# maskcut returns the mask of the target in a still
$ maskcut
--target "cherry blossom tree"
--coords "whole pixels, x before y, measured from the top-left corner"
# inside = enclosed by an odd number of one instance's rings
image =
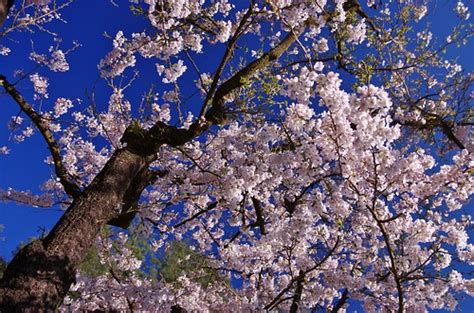
[[[131,0],[131,13],[150,22],[146,31],[132,33],[120,28],[112,38],[112,48],[97,66],[102,78],[110,86],[109,102],[103,109],[64,97],[51,99],[47,91],[55,86],[48,73],[69,71],[68,54],[81,52],[79,44],[67,49],[58,44],[45,53],[31,51],[30,60],[36,64],[35,71],[12,78],[4,72],[0,79],[5,94],[22,110],[7,126],[16,144],[41,135],[51,154],[46,161],[54,170],[54,176],[43,184],[44,195],[15,189],[0,190],[0,200],[44,207],[60,205],[66,210],[49,234],[23,247],[8,265],[0,283],[0,308],[6,312],[35,309],[71,311],[80,310],[155,311],[291,311],[306,310],[343,311],[351,300],[360,302],[367,311],[415,312],[441,308],[455,309],[459,297],[474,295],[474,282],[465,269],[474,263],[474,247],[469,241],[470,215],[464,213],[474,189],[473,76],[443,52],[463,45],[473,34],[468,7],[462,2],[450,3],[459,20],[446,38],[436,38],[426,21],[435,6],[424,1],[288,0],[210,1],[202,0]],[[18,0],[0,32],[0,52],[6,60],[12,50],[3,39],[13,32],[26,30],[58,36],[47,29],[49,24],[60,17],[71,1],[54,1],[33,5]],[[140,256],[129,242],[138,235],[155,253],[174,251],[183,267],[178,276],[148,275],[149,260]],[[135,83],[142,59],[152,59],[157,73],[148,87]],[[91,250],[103,268],[89,276],[81,266]],[[127,90],[138,88],[146,92],[140,104],[127,97]],[[21,89],[31,83],[35,94],[27,98]],[[185,95],[192,89],[198,94],[190,105]],[[219,60],[214,68],[203,57]],[[11,145],[0,148],[2,155],[15,147]],[[179,241],[186,242],[184,250],[175,250]]]

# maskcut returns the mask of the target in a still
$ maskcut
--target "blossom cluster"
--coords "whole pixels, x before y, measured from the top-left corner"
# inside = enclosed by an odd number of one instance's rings
[[[473,225],[469,215],[457,220],[455,215],[474,192],[474,179],[466,171],[474,166],[473,155],[466,150],[458,152],[449,163],[441,165],[424,150],[402,151],[396,147],[401,134],[399,125],[393,125],[391,115],[392,103],[385,90],[371,85],[359,88],[354,95],[341,90],[341,81],[336,73],[316,74],[313,97],[320,99],[317,106],[308,102],[291,104],[283,114],[284,131],[278,123],[248,119],[244,123],[234,122],[203,140],[187,143],[180,152],[164,146],[155,165],[174,174],[158,181],[146,194],[148,206],[142,214],[163,232],[177,238],[193,238],[193,248],[210,258],[212,265],[229,281],[243,281],[243,286],[238,289],[212,284],[204,289],[184,273],[177,285],[143,280],[118,284],[113,277],[79,280],[79,289],[84,296],[69,305],[88,309],[110,307],[123,310],[128,300],[143,309],[148,305],[179,306],[187,310],[220,309],[258,310],[263,308],[287,310],[297,281],[303,279],[302,307],[324,306],[330,308],[346,289],[350,290],[351,298],[362,302],[367,312],[396,307],[401,296],[407,310],[454,308],[457,303],[453,295],[465,292],[472,295],[474,282],[450,267],[454,258],[473,265],[474,257],[473,245],[468,243],[467,229]],[[90,300],[90,293],[112,294],[102,299]],[[124,264],[136,264],[125,251],[122,255]],[[169,203],[182,204],[170,208]],[[307,88],[305,81],[300,88]]]

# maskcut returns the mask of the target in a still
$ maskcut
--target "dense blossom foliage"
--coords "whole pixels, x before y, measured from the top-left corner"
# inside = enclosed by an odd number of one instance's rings
[[[61,165],[80,189],[86,187],[102,169],[115,150],[125,147],[124,132],[133,128],[148,130],[161,122],[184,129],[207,123],[206,112],[215,108],[225,112],[225,120],[215,120],[209,130],[179,146],[162,145],[149,168],[161,174],[142,193],[135,222],[156,253],[163,252],[173,239],[187,241],[192,249],[207,259],[206,266],[218,272],[220,278],[203,285],[198,278],[206,274],[205,268],[184,273],[174,282],[147,275],[143,268],[148,259],[139,257],[128,244],[130,234],[126,230],[99,236],[96,243],[101,263],[111,269],[93,278],[78,271],[77,280],[60,308],[64,311],[87,310],[169,310],[179,308],[188,311],[238,311],[318,309],[341,311],[351,300],[361,303],[366,311],[422,311],[441,308],[454,309],[460,296],[474,296],[474,282],[465,269],[474,264],[474,245],[469,242],[468,230],[472,225],[471,216],[464,212],[474,191],[474,148],[472,94],[473,75],[448,59],[440,51],[464,42],[473,32],[465,23],[470,16],[468,5],[460,2],[451,4],[460,21],[446,40],[434,42],[432,31],[421,26],[431,5],[418,1],[368,1],[360,4],[352,0],[275,0],[263,1],[147,0],[131,1],[133,13],[148,17],[150,30],[129,35],[120,29],[112,39],[112,48],[97,67],[112,91],[105,110],[85,109],[80,99],[50,98],[47,90],[55,86],[46,73],[69,71],[68,53],[80,53],[79,44],[67,51],[53,46],[45,55],[32,51],[29,58],[42,69],[22,76],[30,79],[34,92],[31,101],[43,119],[60,149]],[[53,177],[42,185],[46,194],[39,196],[27,191],[0,190],[0,201],[14,201],[42,207],[69,202],[60,178]],[[151,89],[140,105],[126,98],[127,89],[144,87],[134,83],[134,71],[141,58],[154,60],[159,90]],[[5,33],[16,27],[38,27],[55,18],[60,4],[52,3],[34,8],[36,15],[52,11],[29,26],[32,16],[16,17]],[[26,140],[42,127],[25,122],[28,116],[13,116],[8,127],[15,142]],[[218,87],[240,75],[239,86],[224,96],[222,107],[216,108],[211,99],[220,96]],[[216,68],[193,61],[201,54],[225,56]],[[201,96],[194,107],[183,104],[183,89],[196,89]],[[256,63],[292,40],[291,44],[263,66],[251,67]],[[10,50],[6,41],[0,41],[0,54],[7,59]],[[404,28],[406,23],[418,23],[419,32]],[[0,145],[0,156],[15,147]],[[45,161],[58,168],[57,160],[52,156]]]

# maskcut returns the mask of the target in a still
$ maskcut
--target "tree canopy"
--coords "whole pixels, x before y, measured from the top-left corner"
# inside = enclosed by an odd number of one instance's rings
[[[8,264],[0,281],[0,309],[5,312],[41,309],[67,311],[85,310],[186,312],[191,311],[247,312],[262,311],[343,311],[353,303],[369,311],[412,312],[456,308],[459,299],[474,295],[472,272],[474,246],[469,240],[472,221],[468,210],[474,189],[474,141],[473,74],[456,60],[474,33],[468,2],[456,1],[442,5],[450,21],[441,32],[433,17],[440,9],[436,1],[388,0],[360,2],[356,0],[129,0],[107,5],[128,5],[127,15],[138,23],[103,32],[109,49],[83,83],[86,96],[72,98],[58,88],[67,78],[75,57],[81,58],[82,43],[64,41],[73,26],[61,15],[73,9],[75,0],[25,1],[0,2],[0,14],[8,15],[0,31],[0,61],[17,60],[16,52],[25,55],[23,63],[7,74],[0,67],[1,102],[18,110],[3,130],[10,140],[0,144],[0,157],[38,137],[49,152],[45,162],[52,174],[41,185],[42,193],[12,188],[0,189],[0,201],[45,208],[59,208],[65,211],[52,229],[20,249]],[[83,54],[80,63],[86,72],[87,55]]]

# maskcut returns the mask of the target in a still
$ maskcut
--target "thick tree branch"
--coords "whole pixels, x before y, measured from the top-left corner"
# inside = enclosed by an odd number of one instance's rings
[[[300,274],[301,278],[296,282],[296,286],[295,291],[293,296],[293,300],[290,309],[289,313],[297,313],[298,311],[299,304],[301,300],[303,290],[304,274],[302,277]]]
[[[54,138],[54,137],[48,126],[48,122],[39,114],[33,108],[23,97],[11,83],[10,84],[4,75],[0,75],[0,83],[21,109],[32,121],[38,129],[46,142],[49,150],[52,156],[55,168],[55,172],[66,193],[73,198],[77,197],[81,192],[80,188],[73,182],[64,165],[61,158],[60,149]]]
[[[303,31],[301,28],[300,30],[291,32],[277,45],[258,59],[252,62],[232,76],[218,87],[212,100],[210,109],[205,113],[204,118],[196,120],[188,129],[178,128],[159,121],[148,131],[142,130],[138,123],[134,123],[128,127],[121,141],[126,144],[131,151],[140,155],[152,155],[158,152],[159,147],[164,144],[174,147],[183,145],[207,130],[212,125],[219,124],[226,119],[226,114],[224,106],[225,99],[229,94],[243,86],[255,73],[264,68],[277,59],[285,52]]]
[[[266,235],[265,222],[264,220],[262,206],[260,201],[254,197],[252,197],[252,201],[255,211],[256,216],[256,220],[254,224],[254,226],[258,226],[262,235]]]
[[[202,31],[206,33],[209,33],[215,36],[219,35],[217,34],[219,33],[210,26],[205,23],[201,23],[199,20],[199,17],[190,15],[192,16],[185,19],[185,21],[191,25],[196,27]]]
[[[447,121],[446,118],[441,115],[434,113],[428,111],[418,105],[421,102],[425,100],[439,95],[441,91],[437,91],[439,92],[427,94],[421,97],[414,101],[407,100],[414,108],[422,113],[426,118],[426,122],[424,123],[417,121],[400,121],[395,119],[394,122],[402,125],[412,127],[419,130],[424,130],[426,129],[431,130],[436,128],[440,129],[447,138],[449,140],[455,144],[461,150],[465,149],[465,145],[457,138],[453,131],[453,126],[456,125],[456,121],[451,122]]]
[[[398,121],[394,121],[398,124],[415,128],[419,130],[430,129],[436,128],[440,129],[446,137],[448,139],[456,145],[461,150],[465,149],[465,145],[460,141],[454,133],[451,126],[445,121],[441,119],[436,119],[430,121],[426,123],[422,123],[417,121],[403,121],[405,122]]]
[[[166,176],[168,172],[166,171],[153,171],[145,167],[134,179],[125,194],[123,200],[123,205],[122,210],[119,216],[109,220],[107,224],[113,226],[120,227],[124,229],[128,228],[135,217],[139,210],[138,202],[143,191],[146,187],[152,184],[159,178]]]
[[[260,70],[264,68],[277,59],[296,41],[299,35],[303,32],[304,28],[288,33],[284,39],[277,45],[258,59],[250,63],[225,82],[217,89],[212,102],[213,107],[218,107],[223,105],[226,96],[227,96],[233,91],[245,85],[246,81],[253,75]]]

